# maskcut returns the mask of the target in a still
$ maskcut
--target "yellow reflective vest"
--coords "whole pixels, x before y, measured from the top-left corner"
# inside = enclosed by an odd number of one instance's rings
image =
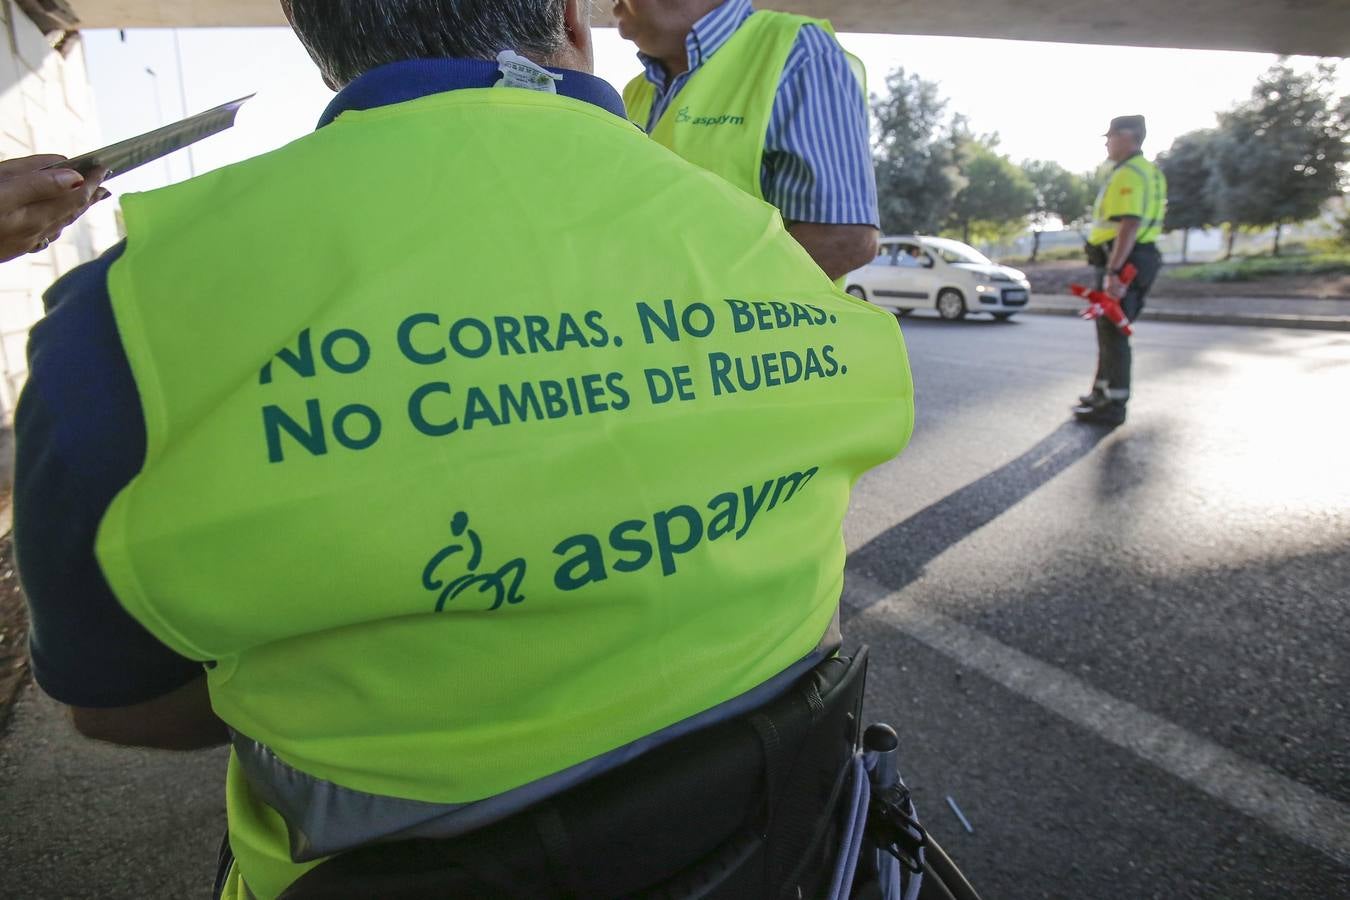
[[[833,35],[830,22],[776,11],[755,11],[724,44],[690,77],[652,128],[651,137],[685,159],[718,174],[756,198],[763,200],[761,173],[766,136],[784,66],[803,26],[814,25]],[[655,101],[655,87],[643,76],[637,76],[624,89],[624,100],[631,120],[645,130]],[[849,54],[848,58],[865,97],[865,75],[861,62]]]
[[[119,601],[168,647],[207,664],[212,706],[235,733],[226,796],[235,866],[226,896],[275,896],[324,856],[393,835],[438,835],[439,822],[525,792],[749,691],[813,652],[830,626],[840,596],[845,555],[841,524],[855,478],[900,451],[912,428],[912,388],[903,342],[892,315],[836,291],[769,209],[707,172],[676,160],[619,117],[574,99],[515,89],[460,90],[342,116],[333,124],[277,151],[163,190],[124,198],[128,248],[109,273],[113,309],[146,415],[145,468],[115,499],[97,533],[97,557]]]
[[[1139,245],[1154,243],[1161,237],[1167,206],[1167,182],[1160,169],[1140,153],[1114,167],[1095,200],[1093,212],[1093,225],[1088,240],[1090,244],[1101,245],[1114,239],[1118,232],[1120,219],[1128,217],[1139,218],[1140,225],[1136,241]]]

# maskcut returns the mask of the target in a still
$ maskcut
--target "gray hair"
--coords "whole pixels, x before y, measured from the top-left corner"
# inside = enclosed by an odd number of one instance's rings
[[[564,0],[281,0],[297,34],[331,86],[344,86],[365,72],[385,64],[410,59],[450,57],[492,59],[504,48],[550,56],[565,44]]]

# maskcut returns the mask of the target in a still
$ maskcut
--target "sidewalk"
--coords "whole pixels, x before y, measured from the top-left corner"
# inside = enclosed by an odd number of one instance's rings
[[[228,753],[223,749],[184,753],[125,749],[76,736],[64,709],[30,683],[20,694],[7,735],[0,740],[0,896],[7,898],[199,898],[209,896],[225,822],[223,782]]]
[[[1350,331],[1350,299],[1302,299],[1247,297],[1201,298],[1162,298],[1149,297],[1140,318],[1144,320]],[[1071,295],[1034,294],[1025,314],[1076,315],[1084,309],[1084,301]]]
[[[0,709],[0,864],[0,897],[45,898],[84,897],[199,897],[207,895],[215,873],[218,846],[225,827],[223,780],[227,755],[223,748],[187,754],[119,748],[77,737],[64,709],[36,688],[23,670],[4,669],[27,655],[21,627],[6,636],[5,596],[0,596],[0,708],[18,691],[9,723]],[[9,484],[12,476],[13,438],[10,428],[0,428],[0,543],[6,543],[11,521]]]

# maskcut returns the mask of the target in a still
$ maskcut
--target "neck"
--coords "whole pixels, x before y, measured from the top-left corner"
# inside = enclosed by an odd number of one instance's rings
[[[683,4],[683,8],[674,14],[680,16],[683,27],[678,29],[679,35],[664,52],[652,54],[660,63],[668,78],[675,78],[689,70],[688,53],[686,42],[688,36],[698,22],[725,2],[725,0],[693,0]]]
[[[541,66],[548,68],[569,70],[583,72],[589,74],[593,74],[593,64],[582,54],[571,48],[566,49],[568,50],[548,55],[531,53],[522,53],[521,55]]]
[[[679,76],[689,70],[687,51],[682,47],[680,53],[659,57],[658,60],[666,74],[668,80]]]

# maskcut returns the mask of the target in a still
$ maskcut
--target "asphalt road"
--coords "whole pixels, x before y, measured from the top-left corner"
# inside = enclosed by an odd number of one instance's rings
[[[895,721],[905,743],[905,769],[929,825],[987,898],[1270,898],[1350,896],[1350,480],[1344,460],[1349,443],[1350,335],[1144,322],[1136,339],[1136,389],[1128,424],[1114,433],[1067,421],[1067,406],[1089,383],[1094,354],[1088,326],[1071,319],[1025,318],[1005,324],[906,319],[919,402],[919,423],[909,452],[862,481],[846,529],[851,549],[844,630],[873,646],[870,714]],[[946,804],[951,795],[975,829],[967,834]]]
[[[847,638],[873,648],[868,711],[902,733],[904,770],[927,823],[987,898],[1331,898],[1350,894],[1350,489],[1345,450],[1350,446],[1350,334],[1143,322],[1136,343],[1136,396],[1127,426],[1112,432],[1068,422],[1067,405],[1088,384],[1094,353],[1089,326],[1071,319],[1028,317],[1003,324],[906,319],[920,412],[915,438],[906,455],[862,479],[845,529],[851,553],[844,614]],[[0,748],[0,897],[187,897],[206,893],[221,825],[221,753],[179,757],[90,746],[71,737],[56,709],[29,690]],[[946,802],[951,797],[974,828],[967,834]]]

